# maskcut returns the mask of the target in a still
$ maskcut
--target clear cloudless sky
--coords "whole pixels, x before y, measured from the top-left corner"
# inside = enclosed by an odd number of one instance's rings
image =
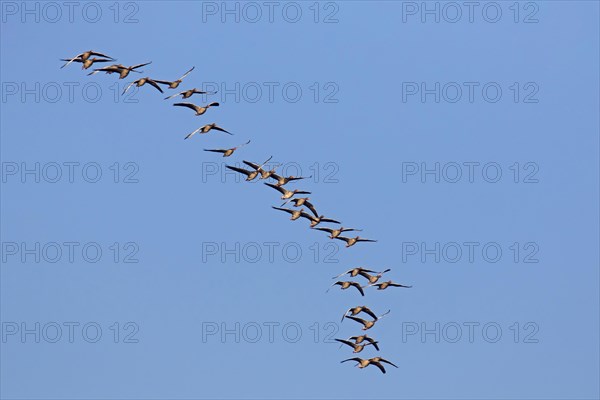
[[[264,3],[150,1],[81,3],[58,3],[1,1],[1,203],[2,221],[0,397],[9,399],[388,398],[598,399],[599,395],[599,7],[596,1],[480,2],[472,9],[463,2],[274,2],[272,16]],[[287,186],[307,190],[318,211],[377,241],[348,248],[277,210],[280,194],[259,182],[246,183],[225,172],[222,163],[262,162],[270,156],[289,174],[313,177]],[[385,375],[372,366],[362,370],[340,360],[353,357],[351,348],[330,341],[362,333],[356,321],[339,322],[345,308],[365,304],[384,317],[368,334],[380,341],[380,353],[368,346],[359,357],[384,356],[399,367],[387,366]],[[365,298],[354,289],[326,291],[336,275],[355,266],[391,270],[385,277],[413,288],[365,289]],[[62,59],[90,49],[106,53],[126,65],[153,62],[122,80],[107,74],[87,75],[76,62],[61,70]],[[221,103],[199,117],[163,97],[193,87],[218,88],[216,95],[190,97],[195,104]],[[173,81],[194,65],[195,69],[177,90],[164,88],[164,95],[147,85],[121,96],[124,85],[143,76]],[[213,121],[236,135],[215,132],[182,140],[188,132]],[[230,147],[252,140],[228,159],[202,149]]]

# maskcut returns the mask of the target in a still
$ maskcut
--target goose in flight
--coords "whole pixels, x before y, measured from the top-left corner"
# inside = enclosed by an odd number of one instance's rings
[[[198,106],[192,103],[174,103],[173,106],[187,107],[195,111],[195,116],[199,116],[204,114],[210,107],[215,107],[219,106],[219,102],[213,102],[204,106]]]
[[[64,68],[72,62],[83,62],[85,67],[85,62],[92,56],[97,56],[102,57],[108,60],[103,61],[115,61],[115,59],[104,54],[90,50],[79,54],[70,59],[61,59],[68,62],[60,68]],[[100,59],[95,59],[91,62],[100,62]]]
[[[340,236],[343,232],[354,231],[362,231],[362,229],[347,228],[341,227],[337,229],[326,228],[322,227],[317,227],[313,229],[315,229],[326,232],[330,233],[329,238],[331,239],[335,239],[335,238]]]
[[[228,157],[232,155],[235,151],[236,150],[250,143],[250,139],[249,141],[245,143],[232,148],[226,149],[205,149],[203,150],[209,152],[222,153],[224,157]]]
[[[314,215],[318,217],[319,216],[313,204],[309,201],[309,197],[304,197],[302,198],[291,198],[287,200],[284,204],[288,203],[289,202],[293,202],[295,207],[306,206]]]
[[[332,219],[326,218],[325,219],[324,215],[319,215],[316,209],[312,203],[308,201],[310,199],[307,197],[303,198],[292,199],[285,202],[292,201],[296,207],[304,205],[312,212],[314,216],[308,216],[311,222],[310,226],[313,227],[317,225],[322,222],[340,223],[337,221]]]
[[[321,222],[325,222],[332,223],[340,224],[340,222],[336,220],[329,218],[325,218],[324,215],[320,215],[322,216],[310,216],[310,227],[312,228],[321,223]]]
[[[243,161],[243,163],[251,167],[256,170],[261,174],[261,178],[259,179],[266,179],[270,177],[271,175],[275,173],[276,168],[280,167],[279,166],[279,165],[274,166],[271,170],[267,170],[263,168],[265,164],[261,165],[259,165],[255,163],[247,161]]]
[[[241,168],[236,167],[227,165],[226,168],[237,172],[246,175],[246,181],[251,181],[253,180],[258,176],[259,172],[257,171],[252,171]]]
[[[377,290],[384,290],[389,287],[397,287],[408,288],[412,288],[412,284],[411,286],[398,284],[399,283],[395,283],[390,280],[382,283],[377,284],[373,283],[372,283],[367,286],[377,286]]]
[[[357,362],[356,366],[361,369],[365,368],[370,365],[375,365],[380,369],[382,373],[386,373],[384,366],[380,363],[386,363],[398,368],[396,365],[385,359],[381,357],[376,357],[369,359],[362,359],[358,357],[347,359],[340,362],[343,363],[349,361],[355,361]]]
[[[279,175],[275,174],[271,174],[271,178],[277,181],[276,186],[282,186],[292,181],[305,179],[312,178],[312,175],[308,177],[297,177],[293,176],[283,177]]]
[[[372,275],[364,271],[359,272],[359,276],[360,275],[364,277],[368,280],[370,284],[374,284],[381,278],[383,274],[390,271],[392,269],[387,269],[374,275]]]
[[[338,281],[331,285],[332,286],[339,285],[343,291],[350,287],[354,287],[360,292],[362,296],[364,296],[364,292],[362,287],[359,283],[350,281]],[[327,293],[329,290],[328,288]]]
[[[138,68],[151,64],[151,62],[140,64],[130,66],[125,66],[121,64],[116,64],[101,68],[95,69],[87,75],[92,75],[100,72],[104,72],[108,74],[119,73],[119,79],[123,79],[128,76],[131,71],[140,73],[144,71],[137,71],[137,67]]]
[[[365,347],[369,345],[374,345],[372,346],[376,347],[378,342],[371,342],[364,344],[359,344],[348,340],[338,339],[336,337],[335,341],[337,341],[343,344],[345,344],[353,348],[353,353],[357,353],[361,352],[364,348]]]
[[[351,319],[362,324],[363,326],[362,330],[367,330],[371,328],[375,325],[376,322],[389,313],[390,313],[390,309],[388,311],[371,321],[363,319],[358,317],[346,315],[343,317],[346,318]]]
[[[380,350],[378,346],[377,345],[378,342],[376,341],[365,333],[365,334],[358,336],[353,336],[347,339],[348,340],[354,340],[354,343],[359,344],[365,341],[372,343],[374,348],[378,351]]]
[[[342,236],[338,236],[333,239],[335,239],[342,240],[346,242],[346,246],[344,247],[350,247],[354,245],[359,242],[377,242],[377,240],[373,240],[361,238],[362,237],[357,236],[353,238],[350,238]]]
[[[208,92],[195,88],[194,88],[175,94],[174,94],[165,98],[165,100],[181,95],[183,99],[186,99],[190,97],[195,94],[212,94],[210,95],[217,93],[216,91],[214,92]]]
[[[344,232],[353,232],[351,231],[358,232],[362,232],[362,229],[347,228],[341,227],[337,229],[325,228],[318,227],[320,228],[314,228],[321,231],[330,233],[329,234],[329,239],[334,239],[339,236]]]
[[[187,135],[184,139],[187,139],[197,133],[201,134],[205,134],[214,129],[215,130],[227,133],[228,134],[233,135],[233,134],[222,128],[216,125],[216,123],[211,123],[213,124],[208,124],[203,126],[199,128]]]
[[[290,213],[292,216],[291,220],[295,220],[301,217],[305,218],[311,221],[311,226],[319,222],[315,222],[315,217],[309,214],[304,212],[304,209],[297,210],[281,208],[277,207],[273,207],[273,208]],[[327,219],[323,218],[321,220],[326,222]]]
[[[158,85],[155,81],[148,77],[144,77],[146,78],[141,78],[135,81],[130,83],[124,90],[121,94],[125,94],[128,91],[131,86],[135,85],[138,87],[140,87],[147,83],[155,88],[162,93],[163,93],[163,91]]]
[[[275,185],[268,183],[264,184],[275,189],[281,193],[282,193],[281,199],[284,200],[288,199],[297,194],[311,194],[311,192],[304,191],[298,190],[297,189],[292,191],[286,190],[285,188]]]
[[[259,170],[256,170],[252,171],[241,168],[231,166],[227,166],[225,167],[229,169],[243,174],[247,176],[246,181],[251,181],[255,179],[259,174]],[[262,165],[263,165],[269,162],[272,157],[271,155]]]
[[[373,311],[368,308],[369,307],[362,305],[364,306],[359,306],[348,309],[344,314],[341,321],[342,323],[344,319],[349,313],[353,316],[354,316],[362,312],[366,313],[367,314],[376,320],[378,319],[378,318]]]
[[[182,82],[182,81],[187,75],[193,71],[195,67],[193,66],[191,69],[186,72],[183,76],[178,79],[174,81],[172,81],[156,80],[157,83],[168,85],[168,88],[173,89],[177,88]]]
[[[349,270],[337,276],[332,278],[333,279],[337,279],[347,274],[348,274],[352,277],[356,277],[358,275],[362,272],[375,273],[375,271],[358,267],[350,269]]]
[[[292,198],[283,203],[282,206],[290,202],[294,203],[295,208],[296,207],[299,207],[305,205],[305,204],[309,207],[313,207],[314,209],[314,205],[308,201],[311,198],[307,197],[304,197],[300,198]]]
[[[82,69],[87,69],[97,62],[106,62],[113,61],[115,60],[97,58],[93,57],[95,58],[89,58],[84,60],[80,58],[72,59],[73,60],[65,59],[61,59],[61,61],[69,61],[64,65],[60,68],[62,68],[72,62],[77,62],[82,63]]]
[[[278,210],[286,212],[290,214],[291,216],[290,220],[296,220],[301,217],[305,218],[310,219],[311,216],[309,214],[305,213],[303,209],[300,209],[296,210],[277,207],[272,206],[272,208]]]

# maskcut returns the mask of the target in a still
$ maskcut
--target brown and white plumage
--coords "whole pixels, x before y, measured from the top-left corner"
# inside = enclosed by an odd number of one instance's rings
[[[374,365],[380,369],[382,373],[386,373],[385,369],[381,363],[386,363],[398,368],[396,365],[387,360],[380,357],[376,357],[369,359],[364,359],[357,357],[352,358],[341,361],[341,363],[349,361],[357,361],[357,367],[361,369],[365,368],[370,365]]]
[[[337,229],[328,228],[322,227],[317,227],[313,229],[315,229],[326,232],[330,233],[329,237],[330,239],[334,239],[339,236],[344,232],[351,231],[362,231],[362,229],[347,228],[341,227]]]
[[[358,236],[354,237],[355,238],[350,238],[342,236],[338,236],[333,239],[335,239],[342,240],[346,242],[346,246],[344,247],[350,247],[354,245],[359,242],[377,242],[377,240],[365,239]]]
[[[384,290],[388,287],[397,287],[408,288],[412,288],[412,284],[411,286],[395,283],[390,280],[382,283],[376,284],[372,283],[367,286],[376,286],[378,291],[379,290]]]
[[[313,214],[314,216],[310,216],[308,218],[311,222],[310,226],[313,227],[317,225],[322,222],[340,223],[338,221],[327,218],[323,215],[319,215],[314,205],[310,202],[308,197],[303,198],[299,198],[288,200],[293,202],[296,207],[305,205]]]
[[[338,285],[341,287],[341,290],[345,290],[349,288],[350,287],[354,287],[360,292],[363,297],[364,293],[363,288],[359,283],[350,281],[338,281],[331,285],[331,287]],[[328,288],[327,293],[329,290]]]
[[[375,284],[385,273],[390,271],[392,269],[387,269],[374,275],[372,275],[364,271],[359,272],[359,274],[368,280],[370,284]]]
[[[261,179],[265,179],[269,178],[273,173],[274,175],[276,168],[280,166],[278,165],[274,166],[272,169],[268,170],[263,168],[264,167],[266,163],[259,165],[255,163],[248,161],[243,160],[243,163],[258,171],[261,175]]]
[[[186,99],[190,97],[195,94],[212,94],[210,95],[217,93],[215,90],[215,92],[211,92],[203,91],[199,89],[195,88],[178,93],[174,94],[165,98],[165,100],[168,99],[181,95],[183,99]]]
[[[377,345],[378,342],[376,341],[365,333],[365,334],[357,336],[353,336],[347,339],[350,340],[355,340],[353,341],[357,344],[363,343],[361,342],[366,341],[372,344],[374,348],[378,351],[380,350],[378,346]]]
[[[335,220],[330,218],[327,218],[323,215],[319,216],[311,216],[310,219],[310,227],[314,227],[319,224],[323,222],[333,223],[340,224],[340,221]]]
[[[232,148],[226,149],[205,149],[203,150],[209,152],[222,153],[224,157],[228,157],[232,155],[236,150],[250,143],[250,139],[249,141],[245,143]]]
[[[373,364],[377,366],[385,373],[385,371],[382,365],[380,364],[381,362],[386,363],[395,367],[396,368],[398,368],[398,366],[391,362],[381,357],[374,357],[370,359],[371,364]]]
[[[361,323],[363,326],[362,330],[367,330],[373,327],[377,321],[386,315],[391,311],[389,309],[388,311],[378,317],[374,317],[374,320],[371,321],[363,319],[358,317],[346,315],[344,317],[355,321]]]
[[[301,180],[305,179],[312,178],[312,175],[308,177],[297,177],[293,176],[283,177],[279,175],[273,173],[270,177],[275,180],[277,181],[276,186],[282,186],[292,181]]]
[[[277,207],[272,206],[272,208],[289,213],[291,216],[290,220],[296,220],[301,217],[307,218],[311,216],[303,211],[305,210],[301,209],[296,210]]]
[[[307,207],[315,207],[309,201],[310,197],[302,197],[300,198],[291,198],[286,201],[282,204],[282,206],[290,202],[294,203],[293,205],[296,207],[304,206],[306,203]]]
[[[246,175],[246,181],[251,181],[255,179],[258,176],[259,172],[257,171],[252,171],[232,166],[226,166],[226,168],[237,172]]]
[[[367,314],[376,320],[378,319],[378,318],[375,313],[366,306],[362,305],[364,306],[359,306],[351,308],[348,309],[343,315],[341,322],[343,322],[344,318],[350,313],[353,317],[354,316],[362,312]]]
[[[257,177],[261,171],[257,170],[252,171],[241,168],[230,166],[226,166],[227,168],[232,170],[246,175],[247,176],[246,181],[251,181]],[[261,165],[263,165],[267,163],[271,160],[272,156],[271,156]]]
[[[146,83],[152,86],[162,93],[163,93],[163,91],[158,85],[155,81],[148,77],[144,77],[146,78],[141,78],[137,80],[130,83],[124,90],[122,94],[124,94],[128,91],[131,86],[135,85],[138,87],[140,87],[146,84]]]
[[[367,272],[374,273],[375,271],[367,269],[361,268],[362,267],[358,267],[350,269],[349,270],[337,276],[332,278],[332,279],[336,279],[348,274],[352,277],[354,277],[360,274],[360,272]],[[320,228],[315,228],[318,229]]]
[[[119,79],[123,79],[128,76],[131,71],[140,73],[144,71],[138,71],[135,69],[151,64],[151,62],[147,63],[139,64],[131,66],[125,66],[121,64],[117,64],[101,68],[95,69],[87,75],[92,75],[100,72],[104,72],[108,74],[119,73]]]
[[[353,353],[358,353],[362,351],[366,346],[371,345],[376,346],[378,342],[375,342],[363,344],[356,343],[348,340],[338,339],[336,338],[335,340],[343,344],[345,344],[353,348]]]
[[[233,135],[233,134],[222,128],[216,125],[216,123],[211,123],[213,124],[208,124],[203,126],[199,128],[187,135],[184,139],[187,139],[191,137],[197,133],[201,134],[205,134],[212,130],[215,130],[227,133],[228,134]]]
[[[67,63],[60,67],[62,68],[66,67],[68,65],[72,62],[84,62],[88,60],[91,56],[95,56],[102,57],[108,60],[103,60],[105,61],[115,61],[115,59],[111,57],[101,53],[90,50],[85,52],[81,53],[70,59],[60,59],[63,61],[67,61]],[[96,60],[91,63],[96,62],[100,62],[100,59],[94,59]]]
[[[195,67],[193,66],[191,69],[186,72],[183,76],[178,79],[174,81],[156,80],[157,83],[168,85],[168,88],[173,89],[177,88],[182,82],[183,79],[193,71]]]
[[[198,106],[192,103],[174,103],[173,106],[187,107],[195,111],[195,115],[198,116],[202,115],[211,107],[215,107],[219,106],[219,102],[213,102],[203,106]]]
[[[113,61],[115,60],[109,59],[103,59],[97,58],[93,57],[95,58],[88,58],[84,60],[85,59],[78,58],[70,60],[68,59],[61,59],[61,61],[69,61],[64,65],[60,68],[62,68],[72,62],[75,62],[82,63],[82,69],[87,69],[93,65],[95,63],[108,62]]]
[[[311,192],[304,191],[298,190],[297,189],[292,191],[287,190],[283,187],[268,183],[264,183],[266,185],[273,188],[281,193],[282,193],[281,199],[284,200],[288,199],[297,194],[311,194]]]

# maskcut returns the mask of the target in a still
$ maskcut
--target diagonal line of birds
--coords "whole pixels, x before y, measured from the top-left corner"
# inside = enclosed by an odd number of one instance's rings
[[[290,183],[304,180],[312,177],[292,176],[285,177],[277,174],[276,169],[281,165],[277,165],[270,169],[265,168],[272,156],[261,164],[243,160],[248,169],[227,165],[226,168],[244,175],[246,181],[273,179],[274,183],[265,182],[264,184],[280,193],[280,199],[286,201],[280,206],[271,208],[291,215],[290,220],[295,221],[301,218],[308,220],[310,229],[326,232],[331,240],[344,240],[346,249],[362,242],[375,242],[378,241],[357,236],[342,236],[346,232],[362,232],[362,229],[342,227],[341,222],[318,213],[316,208],[309,197],[299,197],[299,195],[310,195],[311,192],[297,189],[289,190],[283,186]],[[390,281],[379,282],[383,275],[391,271],[389,268],[379,272],[361,267],[357,267],[348,270],[335,277],[336,281],[329,287],[339,286],[341,290],[353,288],[365,297],[365,289],[373,287],[380,291],[393,287],[402,288],[413,287]],[[361,331],[367,331],[374,327],[378,321],[391,312],[391,309],[379,315],[365,305],[359,305],[346,310],[342,317],[342,322],[347,319],[356,322],[362,326]],[[141,87],[148,84],[161,93],[165,93],[161,85],[169,89],[177,89],[194,69],[193,66],[179,78],[173,81],[153,79],[147,76],[130,82],[121,93],[125,94],[132,86]],[[70,58],[60,60],[66,62],[61,68],[66,67],[72,63],[80,63],[84,71],[99,63],[117,62],[116,59],[100,52],[89,50]],[[335,339],[341,347],[345,345],[352,348],[353,353],[359,353],[369,346],[379,351],[379,341],[365,334],[342,339]],[[118,74],[119,79],[125,79],[131,72],[142,73],[139,69],[152,63],[152,61],[129,66],[114,64],[93,69],[87,75],[94,75],[98,73]],[[340,361],[344,363],[350,361],[356,362],[355,366],[362,369],[372,365],[376,367],[385,375],[384,363],[398,368],[395,364],[381,357],[364,358],[354,357]],[[172,103],[174,107],[188,108],[194,112],[193,116],[201,116],[207,113],[210,108],[220,106],[219,102],[212,102],[202,106],[189,102]],[[203,125],[187,135],[183,139],[188,139],[197,134],[207,134],[213,130],[231,135],[232,133],[214,123]],[[193,88],[165,97],[165,101],[179,96],[186,100],[196,94],[213,95],[217,92],[204,91],[197,88]],[[238,150],[250,144],[249,140],[232,148],[214,149],[203,149],[207,152],[222,154],[222,157],[230,157]],[[347,275],[352,278],[359,277],[366,279],[366,285],[361,285],[358,281],[337,280]],[[317,226],[317,224],[339,224],[339,228]],[[288,203],[292,203],[293,208],[283,208]],[[357,315],[364,315],[367,320]]]

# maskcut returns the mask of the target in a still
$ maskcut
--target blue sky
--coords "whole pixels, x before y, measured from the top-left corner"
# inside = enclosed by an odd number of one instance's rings
[[[2,224],[0,396],[8,399],[209,398],[599,398],[598,113],[598,2],[482,2],[472,9],[462,3],[382,2],[275,2],[272,9],[260,2],[246,3],[149,1],[110,3],[58,3],[2,1],[1,99]],[[318,211],[378,241],[349,248],[269,207],[282,205],[278,193],[259,182],[245,183],[223,167],[246,160],[261,162],[271,156],[286,174],[313,177],[288,186],[309,191]],[[399,366],[382,375],[374,366],[361,370],[341,361],[354,355],[331,340],[361,333],[354,321],[339,322],[344,309],[363,304],[388,315],[367,333],[380,341],[381,352],[366,348],[359,356],[381,355]],[[192,103],[220,102],[201,117],[177,107],[149,85],[120,97],[124,85],[143,76],[171,81],[196,66],[179,88],[218,89],[217,95],[191,97]],[[87,76],[75,63],[61,70],[60,60],[89,49],[104,52],[126,65],[153,62],[120,82],[114,75]],[[354,266],[391,270],[388,278],[414,288],[367,289],[363,299],[355,290],[327,290],[334,276]],[[186,133],[212,121],[235,134],[215,132],[183,141]],[[232,147],[252,140],[228,159],[201,150]]]

